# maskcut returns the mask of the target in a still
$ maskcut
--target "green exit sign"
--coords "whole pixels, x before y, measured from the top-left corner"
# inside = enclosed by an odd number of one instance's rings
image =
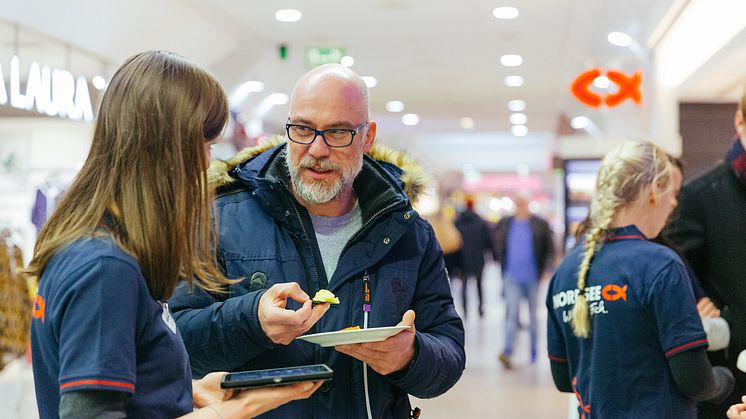
[[[346,55],[344,49],[334,47],[326,48],[308,47],[306,53],[306,63],[309,68],[313,68],[323,64],[334,63],[340,63],[341,59]]]

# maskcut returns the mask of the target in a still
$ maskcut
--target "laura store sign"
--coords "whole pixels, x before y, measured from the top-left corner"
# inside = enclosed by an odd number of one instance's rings
[[[0,106],[10,106],[14,108],[79,121],[83,120],[89,122],[93,120],[93,113],[87,80],[83,77],[74,78],[70,72],[58,69],[52,69],[48,66],[40,66],[37,62],[32,62],[28,70],[25,87],[25,92],[21,93],[20,63],[18,57],[13,56],[10,61],[9,70],[6,74],[0,65]]]

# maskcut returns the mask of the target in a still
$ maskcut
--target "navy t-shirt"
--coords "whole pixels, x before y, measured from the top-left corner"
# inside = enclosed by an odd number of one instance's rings
[[[187,354],[180,335],[166,307],[151,297],[148,287],[136,261],[107,238],[79,239],[63,249],[50,260],[40,280],[37,299],[34,304],[31,332],[33,365],[37,402],[41,418],[57,418],[61,393],[94,389],[124,392],[131,395],[127,407],[127,416],[133,418],[173,418],[192,412],[192,396],[191,375]]]
[[[577,276],[584,246],[579,246],[564,259],[551,281],[547,298],[548,316],[548,351],[551,360],[569,363],[573,389],[580,403],[580,412],[583,418],[696,418],[696,403],[678,390],[668,367],[667,359],[683,351],[708,345],[694,301],[690,282],[681,259],[669,248],[647,241],[634,225],[614,231],[593,258],[586,283],[586,295],[591,311],[591,332],[588,339],[574,337],[570,323],[573,307],[578,295]]]

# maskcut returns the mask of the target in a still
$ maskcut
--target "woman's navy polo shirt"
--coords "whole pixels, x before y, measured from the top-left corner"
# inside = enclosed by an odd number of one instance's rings
[[[694,301],[691,284],[682,261],[671,249],[648,241],[635,226],[614,230],[593,258],[586,282],[586,295],[591,311],[591,332],[588,339],[574,337],[570,323],[573,308],[578,294],[577,275],[584,248],[578,247],[564,259],[551,281],[547,298],[548,316],[548,350],[551,360],[569,363],[573,388],[581,404],[580,413],[584,418],[675,418],[696,417],[696,402],[683,396],[678,389],[668,368],[667,359],[683,351],[708,345]]]
[[[42,418],[57,418],[61,393],[93,389],[125,392],[131,395],[127,407],[127,418],[174,418],[192,411],[191,374],[185,347],[172,319],[164,314],[164,307],[150,296],[148,287],[135,259],[121,250],[108,238],[79,239],[64,248],[51,259],[42,275],[34,307],[31,331],[33,367],[38,408]]]

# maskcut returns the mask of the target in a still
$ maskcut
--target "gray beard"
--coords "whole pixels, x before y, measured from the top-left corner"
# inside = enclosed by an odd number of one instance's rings
[[[305,201],[313,205],[318,205],[327,203],[337,198],[341,194],[344,189],[352,184],[362,168],[363,161],[360,159],[359,163],[350,171],[346,174],[344,168],[337,168],[342,177],[331,184],[325,181],[312,181],[308,182],[304,181],[300,173],[302,167],[296,167],[292,162],[290,148],[285,150],[285,160],[293,190],[297,195]]]

